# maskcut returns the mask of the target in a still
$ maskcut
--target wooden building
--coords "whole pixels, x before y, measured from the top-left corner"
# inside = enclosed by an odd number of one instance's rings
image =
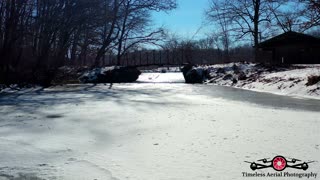
[[[320,64],[320,38],[318,38],[308,35],[295,32],[287,32],[285,33],[265,41],[259,44],[259,49],[257,53],[257,61],[266,63],[275,64]]]

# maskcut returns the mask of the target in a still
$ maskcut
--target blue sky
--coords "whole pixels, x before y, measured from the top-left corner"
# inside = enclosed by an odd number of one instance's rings
[[[208,6],[208,0],[177,0],[178,8],[168,13],[160,12],[153,13],[153,21],[156,26],[163,26],[168,29],[173,33],[185,38],[192,38],[197,31],[202,26],[204,19],[204,11]],[[200,37],[205,33],[205,29],[202,29],[195,38]]]

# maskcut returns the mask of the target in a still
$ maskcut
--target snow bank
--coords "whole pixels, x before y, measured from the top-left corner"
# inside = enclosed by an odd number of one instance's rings
[[[85,73],[80,77],[79,78],[80,81],[84,83],[91,82],[99,81],[98,80],[100,75],[104,75],[106,72],[114,70],[116,68],[113,66],[111,67],[106,67],[100,68],[96,68]]]
[[[18,92],[21,93],[25,93],[27,92],[36,91],[41,89],[44,88],[38,85],[33,85],[29,84],[22,86],[17,84],[13,84],[8,86],[0,84],[0,94],[14,93]]]
[[[235,87],[236,88],[241,88],[249,90],[265,92],[283,95],[320,99],[320,82],[317,83],[311,86],[306,85],[308,81],[308,77],[313,76],[320,76],[320,67],[315,65],[303,66],[279,67],[268,67],[266,66],[248,63],[232,63],[230,64],[225,64],[203,67],[210,71],[210,79],[205,83],[210,84]]]
[[[305,69],[299,69],[273,73],[262,75],[257,81],[250,83],[246,84],[245,82],[240,83],[235,87],[240,87],[242,88],[274,93],[284,95],[297,96],[311,98],[315,98],[320,99],[320,83],[311,86],[307,86],[307,80],[309,76],[320,76],[320,68],[307,68]]]

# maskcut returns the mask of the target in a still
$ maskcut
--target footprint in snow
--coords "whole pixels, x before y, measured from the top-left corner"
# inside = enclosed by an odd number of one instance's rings
[[[52,115],[47,115],[46,118],[51,119],[56,119],[61,118],[64,116],[57,114],[50,114]]]
[[[75,158],[69,158],[68,161],[77,161],[77,159]]]
[[[47,164],[38,164],[38,166],[42,167],[47,166],[49,165]]]

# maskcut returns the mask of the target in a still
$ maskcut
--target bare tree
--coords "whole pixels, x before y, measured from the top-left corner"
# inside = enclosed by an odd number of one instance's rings
[[[291,1],[284,4],[286,5],[282,8],[280,8],[273,10],[272,10],[277,24],[284,32],[291,31],[293,31],[304,32],[320,25],[320,4],[318,0],[293,0]]]
[[[123,6],[120,10],[121,17],[118,22],[119,26],[118,25],[119,31],[119,35],[116,40],[116,47],[115,49],[117,53],[117,64],[120,65],[121,57],[129,50],[135,47],[140,44],[144,44],[148,43],[151,44],[155,44],[164,37],[164,30],[161,28],[154,30],[150,29],[150,21],[151,17],[150,12],[153,11],[165,11],[170,10],[176,7],[175,1],[171,0],[151,0],[147,1],[143,0],[124,0]]]
[[[210,36],[206,36],[208,37],[198,40],[197,44],[201,50],[202,49],[207,50],[214,49],[215,45],[214,44],[215,42],[214,37]]]
[[[105,54],[111,47],[112,42],[116,40],[118,38],[120,30],[118,26],[117,28],[117,24],[119,26],[118,22],[121,17],[121,15],[119,15],[120,9],[123,5],[124,7],[125,0],[105,0],[105,3],[103,7],[105,7],[105,11],[103,11],[103,29],[102,42],[98,50],[95,60],[95,65],[98,65],[101,59]]]
[[[274,10],[280,8],[284,1],[278,0],[279,1],[273,0],[227,0],[223,1],[211,0],[212,7],[207,12],[207,16],[221,25],[219,26],[226,27],[224,32],[232,32],[232,35],[240,39],[248,36],[252,38],[253,46],[257,48],[261,38],[266,31],[268,26],[272,23],[273,19],[273,14]]]
[[[310,29],[311,28],[320,26],[320,1],[318,0],[300,0],[301,3],[304,3],[306,8],[305,7],[304,15],[307,20],[305,24],[304,25],[306,29]]]
[[[150,25],[150,11],[167,11],[176,7],[176,0],[69,0],[0,0],[0,83],[8,79],[9,74],[16,74],[22,76],[14,79],[20,79],[27,78],[23,73],[35,72],[33,77],[39,76],[39,71],[45,74],[50,69],[54,70],[68,62],[72,62],[79,61],[79,64],[91,64],[98,65],[105,56],[106,52],[113,52],[118,54],[119,59],[127,51],[144,43],[154,43],[160,38],[163,33],[162,29],[152,29]],[[88,58],[91,62],[87,63]]]
[[[304,3],[300,0],[292,0],[292,1],[284,3],[282,7],[280,8],[275,9],[269,8],[272,12],[274,17],[274,21],[273,23],[280,27],[283,32],[293,31],[302,32],[303,32],[309,29],[310,27],[311,26],[307,25],[309,20],[308,15],[308,11],[310,11],[308,6],[307,3]]]
[[[231,20],[224,10],[220,7],[223,2],[221,1],[212,1],[211,4],[210,8],[207,10],[206,11],[207,19],[212,22],[214,23],[215,27],[219,27],[219,29],[217,33],[213,34],[211,34],[211,36],[215,36],[217,37],[216,42],[217,44],[221,42],[226,53],[228,54],[230,46],[230,31],[232,27],[231,26]]]

